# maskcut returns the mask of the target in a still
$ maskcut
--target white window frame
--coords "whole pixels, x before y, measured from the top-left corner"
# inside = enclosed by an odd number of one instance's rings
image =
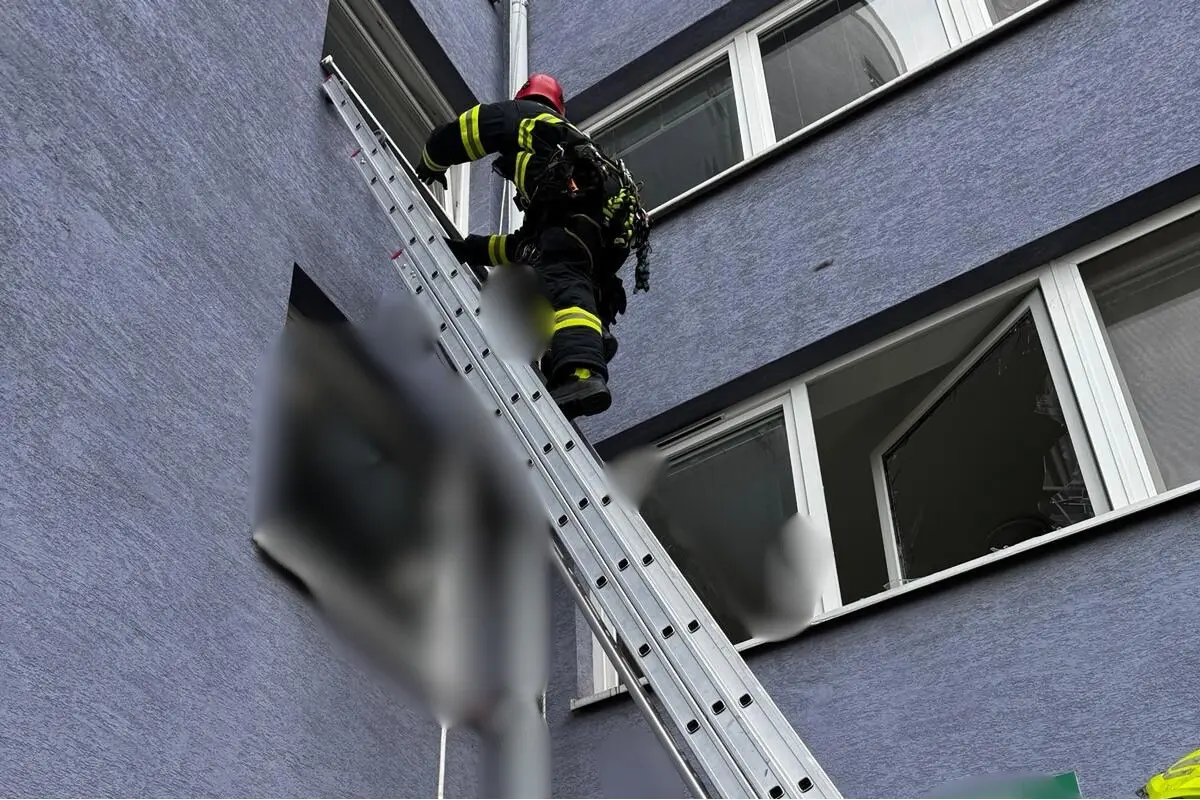
[[[671,438],[658,448],[662,456],[669,459],[710,443],[736,430],[765,420],[778,413],[782,413],[798,514],[807,516],[814,520],[829,562],[833,560],[833,545],[827,515],[823,488],[817,475],[809,474],[802,465],[816,452],[816,442],[811,421],[806,386],[786,386],[771,395],[737,406],[711,424],[705,424],[693,433]],[[590,643],[592,663],[592,694],[611,691],[620,684],[619,676],[593,635]],[[839,583],[832,573],[821,592],[820,615],[830,612],[842,606]],[[737,645],[741,649],[761,644],[763,640],[751,639]]]
[[[340,0],[333,0],[338,6],[338,10],[357,30],[360,37],[370,49],[376,61],[386,72],[390,83],[394,84],[395,90],[404,93],[421,115],[421,122],[432,131],[434,114],[453,115],[453,110],[424,69],[418,66],[414,78],[406,79],[384,52],[377,40],[377,36],[391,37],[394,45],[409,53],[409,48],[401,33],[395,29],[376,3],[359,4]],[[431,193],[460,233],[465,236],[469,230],[470,180],[470,164],[453,165],[447,172],[447,188],[431,187]],[[432,110],[418,98],[411,87],[415,81],[425,93],[435,98],[440,107]],[[385,130],[385,137],[396,156],[407,163],[407,159],[394,144],[389,133]],[[372,33],[363,17],[364,13],[371,17],[379,33]],[[377,121],[372,111],[368,116]]]
[[[890,588],[912,580],[904,574],[899,541],[892,512],[884,461],[885,456],[931,410],[953,391],[1022,316],[1031,315],[1042,348],[1093,510],[1093,514],[1102,514],[1110,510],[1106,491],[1093,455],[1085,426],[1075,400],[1074,393],[1055,335],[1048,310],[1039,290],[1035,288],[969,352],[879,444],[870,456],[887,570]]]
[[[592,136],[636,114],[646,106],[723,61],[727,63],[730,69],[743,158],[721,172],[697,185],[703,187],[757,152],[754,148],[761,145],[763,135],[754,126],[748,104],[757,103],[754,86],[747,86],[744,74],[746,61],[754,56],[738,50],[731,38],[692,59],[625,99],[589,119],[581,129]],[[663,205],[676,199],[670,197]],[[691,191],[697,187],[690,187],[687,191]],[[650,209],[651,213],[658,209]]]
[[[696,433],[666,437],[660,445],[664,454],[671,455],[696,446],[779,408],[784,407],[799,513],[808,513],[832,551],[833,544],[808,393],[810,384],[997,301],[1030,295],[1037,308],[1039,331],[1069,425],[1080,466],[1087,464],[1090,475],[1085,478],[1095,513],[1093,518],[843,605],[835,574],[813,625],[871,607],[907,593],[1089,529],[1141,508],[1200,491],[1200,480],[1165,492],[1155,485],[1147,447],[1139,434],[1131,402],[1122,387],[1119,370],[1107,342],[1107,333],[1079,271],[1079,265],[1200,211],[1200,195],[891,334],[691,427]],[[615,670],[593,658],[592,695],[571,703],[575,709],[619,691]],[[758,646],[762,641],[751,640],[738,645],[739,652]],[[891,516],[881,514],[881,531]],[[592,640],[593,654],[601,648]]]
[[[637,112],[645,105],[722,58],[727,58],[732,75],[743,145],[743,159],[719,173],[665,201],[650,211],[652,215],[688,196],[700,193],[742,167],[745,162],[760,157],[817,126],[822,125],[881,93],[890,91],[907,75],[930,68],[951,55],[960,46],[987,33],[999,25],[1007,25],[1051,0],[1039,0],[1001,23],[993,22],[985,0],[936,0],[949,41],[949,50],[930,61],[914,68],[807,126],[780,138],[774,129],[760,46],[760,35],[827,0],[791,0],[769,11],[652,81],[598,112],[581,124],[580,128],[591,135]]]

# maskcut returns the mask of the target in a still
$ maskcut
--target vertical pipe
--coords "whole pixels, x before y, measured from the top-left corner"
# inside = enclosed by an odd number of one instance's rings
[[[507,17],[508,43],[507,70],[507,96],[512,98],[528,78],[528,0],[509,0]],[[501,232],[511,232],[519,228],[522,220],[522,213],[516,208],[514,189],[510,183],[505,182],[503,187],[501,213]]]
[[[440,735],[439,754],[437,776],[437,800],[443,800],[444,796],[445,771],[446,763],[447,741],[447,729],[445,725],[440,725]]]

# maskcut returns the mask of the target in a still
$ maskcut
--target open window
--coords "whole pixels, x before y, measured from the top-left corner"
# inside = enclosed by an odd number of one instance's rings
[[[964,306],[810,379],[805,385],[815,441],[803,464],[819,477],[843,602],[851,603],[1081,521],[1111,507],[1037,280]]]
[[[454,119],[455,113],[376,0],[331,0],[323,48],[326,55],[330,55],[380,123],[388,136],[411,166],[419,163],[426,138],[434,127]],[[469,165],[457,165],[447,173],[448,190],[435,185],[429,189],[459,230],[465,234],[467,230],[469,201]]]
[[[879,444],[870,457],[889,583],[893,586],[923,577],[1092,517],[1103,491],[1100,475],[1089,455],[1082,420],[1075,406],[1044,303],[1036,290],[1023,299],[964,356]]]

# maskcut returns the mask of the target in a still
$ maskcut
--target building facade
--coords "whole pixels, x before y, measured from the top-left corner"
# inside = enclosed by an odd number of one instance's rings
[[[955,779],[999,771],[1077,772],[1086,796],[1124,796],[1200,741],[1197,618],[1200,614],[1200,435],[1193,398],[1200,394],[1200,157],[1196,156],[1200,9],[1164,0],[601,0],[529,0],[529,67],[561,78],[573,120],[621,155],[644,181],[655,216],[653,291],[631,297],[613,367],[614,408],[584,428],[606,458],[642,447],[662,447],[671,467],[645,514],[804,740],[847,796],[918,796]],[[364,319],[385,294],[403,289],[387,262],[395,235],[350,162],[350,141],[319,95],[320,58],[332,54],[406,154],[431,126],[506,90],[506,3],[483,0],[325,0],[102,5],[16,0],[0,11],[9,89],[3,96],[0,262],[8,289],[1,317],[6,447],[1,448],[0,671],[3,690],[0,789],[9,794],[474,796],[479,746],[468,733],[440,728],[330,644],[315,613],[256,557],[250,545],[252,395],[259,363],[303,286],[314,285],[350,320]],[[553,595],[554,650],[547,708],[553,741],[555,796],[678,796],[683,790],[562,590]],[[687,549],[693,536],[727,533],[752,547],[797,512],[812,518],[833,564],[816,624],[796,639],[767,647],[742,630]],[[499,225],[503,188],[486,163],[455,170],[442,204],[459,229],[485,233]]]

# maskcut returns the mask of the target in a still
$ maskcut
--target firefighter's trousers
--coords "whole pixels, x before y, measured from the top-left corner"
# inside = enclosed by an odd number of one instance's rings
[[[542,370],[551,384],[566,380],[575,369],[585,368],[607,380],[608,376],[602,340],[602,324],[599,317],[593,280],[593,253],[599,252],[601,243],[599,226],[586,217],[581,216],[567,221],[567,225],[546,227],[539,238],[540,257],[534,268],[538,276],[541,291],[553,311],[545,323],[550,336],[549,349],[542,359]]]

